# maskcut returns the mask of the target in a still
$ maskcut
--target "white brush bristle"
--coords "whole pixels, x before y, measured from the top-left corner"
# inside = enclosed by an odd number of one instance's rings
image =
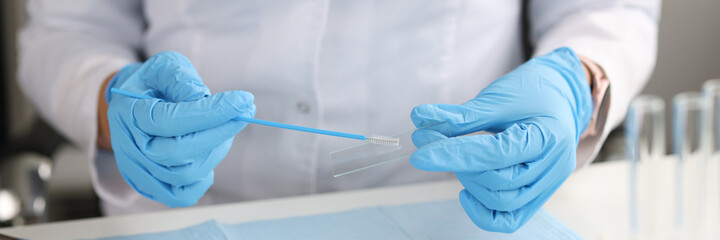
[[[373,135],[369,137],[365,140],[372,144],[380,145],[393,146],[399,146],[399,138],[392,137],[386,136]]]

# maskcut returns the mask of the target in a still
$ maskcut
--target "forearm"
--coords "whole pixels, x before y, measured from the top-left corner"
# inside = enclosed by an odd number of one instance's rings
[[[532,8],[532,38],[536,47],[535,55],[539,55],[561,46],[569,47],[601,67],[606,77],[612,83],[608,95],[612,100],[607,103],[607,113],[602,132],[595,136],[583,138],[579,143],[577,153],[578,167],[585,165],[593,159],[610,130],[621,123],[630,100],[638,94],[648,79],[655,60],[657,25],[660,2],[656,0],[642,1],[628,1],[618,5],[618,0],[606,1],[591,1],[591,2],[548,0],[541,3],[536,0]]]
[[[107,113],[108,107],[105,96],[106,92],[107,86],[116,73],[114,73],[107,77],[99,90],[98,99],[97,98],[98,103],[97,114],[98,127],[97,146],[104,149],[108,150],[112,150],[109,125],[107,117]]]
[[[18,81],[26,96],[31,100],[41,116],[74,145],[92,153],[97,145],[98,105],[98,90],[110,74],[128,64],[137,61],[137,50],[141,47],[144,22],[141,9],[141,1],[88,1],[72,0],[66,1],[32,0],[27,2],[27,23],[20,33],[18,64]]]

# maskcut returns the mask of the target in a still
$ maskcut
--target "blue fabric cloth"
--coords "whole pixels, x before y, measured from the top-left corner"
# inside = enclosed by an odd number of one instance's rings
[[[121,236],[102,238],[104,240],[160,240],[164,239],[183,240],[194,240],[198,239],[213,240],[227,240],[232,239],[227,237],[222,228],[223,225],[214,220],[210,220],[202,223],[185,228],[177,230],[162,232],[144,234]]]
[[[551,239],[555,240],[570,239],[583,239],[542,209],[528,223],[512,234],[487,232],[476,227],[464,212],[457,199],[422,203],[356,209],[343,212],[318,215],[259,221],[235,224],[225,224],[214,221],[208,221],[198,225],[174,231],[107,238],[106,240],[180,239],[261,239],[265,240],[276,239],[391,239],[395,240],[412,239],[508,239]]]
[[[407,239],[406,235],[401,227],[378,208],[362,208],[339,213],[328,214],[300,217],[244,223],[223,226],[226,234],[232,239],[344,239],[375,239],[380,240],[387,239],[398,240]]]

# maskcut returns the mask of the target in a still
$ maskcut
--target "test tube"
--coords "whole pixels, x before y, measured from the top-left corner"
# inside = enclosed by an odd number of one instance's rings
[[[705,202],[706,196],[706,175],[707,167],[706,163],[707,135],[708,129],[705,121],[706,105],[702,95],[698,92],[687,92],[676,95],[673,99],[673,148],[676,155],[676,221],[680,226],[686,238],[693,239],[700,239],[706,229],[706,224],[704,210],[706,210]]]
[[[707,137],[704,141],[707,147],[707,167],[708,199],[707,211],[709,216],[708,223],[711,232],[710,233],[713,239],[720,239],[720,230],[718,226],[720,226],[720,150],[720,118],[720,79],[707,80],[703,85],[702,90],[706,105],[705,127],[708,131]]]
[[[702,90],[703,96],[707,105],[706,126],[711,134],[707,134],[707,139],[708,153],[711,153],[711,159],[716,159],[720,156],[716,155],[720,149],[720,132],[720,79],[714,79],[706,81],[703,85]]]
[[[653,233],[658,232],[659,228],[653,216],[656,210],[654,204],[658,189],[655,183],[652,169],[656,163],[665,153],[664,110],[665,106],[663,100],[657,96],[643,95],[634,99],[630,105],[625,124],[627,151],[630,162],[630,200],[630,231],[633,238],[640,238],[651,239]]]

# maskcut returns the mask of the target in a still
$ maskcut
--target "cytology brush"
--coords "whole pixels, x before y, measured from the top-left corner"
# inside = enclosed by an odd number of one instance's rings
[[[312,128],[281,123],[251,118],[241,117],[236,117],[235,119],[251,123],[273,127],[306,132],[326,135],[347,138],[360,140],[364,140],[368,143],[379,145],[394,146],[399,146],[399,138],[375,135],[368,136],[334,131]],[[144,99],[154,99],[151,97],[115,88],[111,88],[111,92],[130,97]]]

